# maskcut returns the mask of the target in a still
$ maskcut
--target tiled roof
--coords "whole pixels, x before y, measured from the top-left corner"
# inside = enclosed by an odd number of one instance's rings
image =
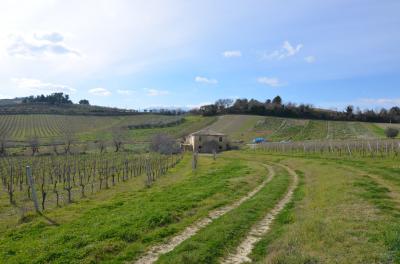
[[[198,131],[191,134],[189,135],[204,135],[221,136],[226,136],[226,134],[221,133],[214,131],[210,129],[204,129],[199,131]]]

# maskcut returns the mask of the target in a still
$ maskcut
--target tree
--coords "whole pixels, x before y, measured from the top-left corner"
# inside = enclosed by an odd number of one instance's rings
[[[103,140],[98,140],[96,143],[99,149],[100,153],[103,153],[106,149],[106,142]]]
[[[124,133],[123,129],[121,128],[115,128],[117,129],[113,129],[112,134],[113,140],[113,144],[115,148],[115,152],[117,152],[121,149],[123,145],[125,140]]]
[[[6,156],[7,152],[7,140],[5,136],[3,134],[0,138],[0,156]]]
[[[216,107],[220,110],[223,110],[228,108],[233,104],[233,100],[228,98],[229,99],[220,99],[215,102]]]
[[[385,129],[385,133],[388,138],[396,138],[398,136],[399,132],[400,131],[396,128],[392,127],[389,127]]]
[[[39,152],[39,140],[37,136],[32,137],[29,141],[29,145],[31,149],[32,155],[33,156],[37,153]]]
[[[69,95],[67,94],[64,95],[63,93],[53,93],[53,94],[45,96],[44,94],[34,97],[35,96],[30,96],[23,99],[23,103],[42,103],[55,105],[66,104],[72,104],[72,102],[69,98]]]
[[[346,113],[348,117],[349,115],[349,117],[353,115],[354,107],[351,105],[350,105],[346,107]]]
[[[56,155],[60,154],[58,152],[58,145],[61,143],[57,142],[54,138],[50,143],[52,147],[52,150],[55,155]]]
[[[74,133],[71,129],[67,127],[63,132],[64,150],[64,154],[70,154],[71,152],[71,146],[74,142],[75,137]],[[66,118],[65,122],[67,123],[68,121]]]
[[[217,114],[217,106],[212,104],[213,105],[207,105],[200,107],[200,112],[201,112],[203,116],[212,116]]]
[[[79,104],[82,105],[90,105],[89,101],[87,99],[83,99],[79,101]]]
[[[279,95],[275,97],[272,101],[273,104],[277,105],[281,105],[282,103],[282,99]]]
[[[151,142],[150,149],[155,152],[158,152],[162,154],[171,154],[178,153],[180,150],[179,146],[177,142],[174,138],[169,135],[165,134],[158,134],[153,137]]]

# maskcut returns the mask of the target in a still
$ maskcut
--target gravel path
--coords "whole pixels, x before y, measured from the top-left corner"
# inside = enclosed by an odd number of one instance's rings
[[[267,233],[270,228],[271,224],[275,218],[290,201],[293,195],[293,193],[298,184],[298,176],[295,171],[286,166],[279,164],[275,164],[285,169],[286,169],[293,178],[293,181],[290,186],[286,194],[266,216],[260,221],[252,227],[252,228],[240,245],[236,248],[235,252],[229,255],[220,263],[227,264],[237,264],[242,263],[251,262],[249,256],[253,249],[256,243]]]
[[[161,255],[167,253],[171,251],[180,244],[194,235],[200,230],[205,227],[209,224],[214,220],[220,217],[230,211],[236,208],[259,192],[266,184],[272,180],[275,175],[275,172],[272,167],[267,165],[266,167],[269,172],[267,179],[254,189],[246,195],[239,200],[229,205],[211,211],[207,217],[201,219],[189,226],[182,232],[175,236],[165,243],[153,246],[149,251],[144,254],[141,258],[133,263],[142,264],[147,264],[156,262]]]

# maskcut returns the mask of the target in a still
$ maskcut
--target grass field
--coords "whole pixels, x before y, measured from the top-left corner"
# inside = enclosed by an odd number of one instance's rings
[[[311,120],[271,117],[244,115],[227,115],[225,116],[220,116],[217,121],[210,126],[211,129],[226,133],[235,141],[240,141],[249,142],[256,137],[264,137],[272,141],[292,141],[336,139],[359,139],[384,138],[384,130],[389,124],[380,124],[356,122],[333,121]]]
[[[271,164],[276,172],[275,177],[257,193],[238,207],[215,220],[172,250],[159,258],[158,263],[217,263],[236,248],[246,235],[249,229],[258,221],[282,198],[292,179],[284,169],[273,164],[283,164],[295,169],[300,178],[300,183],[295,192],[293,200],[279,214],[269,230],[255,246],[250,256],[254,263],[400,263],[400,169],[397,158],[364,158],[341,158],[278,154],[272,155],[249,151],[234,151],[221,154],[215,161],[210,156],[200,156],[198,169],[192,172],[190,156],[185,156],[182,162],[160,179],[150,188],[145,188],[144,175],[68,206],[44,212],[45,217],[31,215],[21,222],[15,217],[2,218],[0,230],[0,263],[92,263],[96,262],[121,263],[137,259],[151,247],[168,240],[191,224],[207,215],[210,210],[229,204],[243,196],[265,179],[267,172],[262,164]],[[3,192],[0,199],[7,199]]]

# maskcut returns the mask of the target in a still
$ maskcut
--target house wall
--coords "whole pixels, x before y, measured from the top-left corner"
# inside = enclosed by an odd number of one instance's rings
[[[219,151],[222,151],[227,150],[229,142],[228,141],[227,136],[204,135],[203,135],[191,135],[189,139],[189,143],[193,146],[194,151],[202,152],[203,143],[215,140],[219,145]]]

